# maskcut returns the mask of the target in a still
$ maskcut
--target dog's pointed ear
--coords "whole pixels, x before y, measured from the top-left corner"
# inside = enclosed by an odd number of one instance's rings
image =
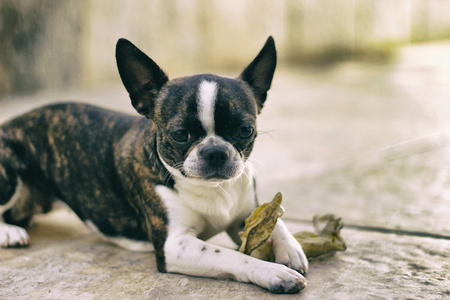
[[[116,46],[116,60],[119,73],[123,83],[130,96],[132,104],[138,113],[143,115],[148,118],[152,118],[153,114],[155,100],[162,87],[168,82],[168,78],[156,63],[129,41],[125,39],[119,39]]]
[[[277,62],[277,57],[274,39],[270,36],[262,49],[255,59],[244,69],[239,78],[247,83],[251,88],[258,102],[258,113],[260,112],[264,105],[267,96],[267,92],[270,88]]]

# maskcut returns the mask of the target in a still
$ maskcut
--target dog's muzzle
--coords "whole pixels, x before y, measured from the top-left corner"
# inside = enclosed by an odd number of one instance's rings
[[[189,177],[205,180],[216,181],[221,181],[234,178],[238,176],[243,172],[244,164],[238,152],[234,149],[232,145],[220,139],[210,139],[199,145],[197,147],[188,157],[183,164],[184,174]]]

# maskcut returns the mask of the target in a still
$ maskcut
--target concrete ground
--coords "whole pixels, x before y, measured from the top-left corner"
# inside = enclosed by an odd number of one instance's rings
[[[260,134],[252,159],[258,172],[260,202],[269,201],[278,190],[284,193],[285,218],[291,231],[312,230],[309,220],[317,213],[332,213],[343,218],[345,225],[342,234],[347,244],[347,251],[310,260],[307,288],[297,295],[273,295],[255,286],[232,281],[197,278],[174,274],[157,273],[153,254],[130,252],[106,243],[90,232],[70,211],[61,208],[49,214],[37,216],[30,230],[32,245],[24,249],[0,249],[0,299],[191,299],[259,299],[288,298],[311,299],[448,299],[450,295],[450,168],[450,42],[405,47],[394,62],[387,64],[363,62],[345,62],[322,68],[291,67],[278,70],[267,104],[259,120]],[[41,104],[60,99],[77,99],[133,113],[123,87],[115,86],[94,91],[57,93],[4,99],[0,102],[0,121]],[[211,242],[230,247],[234,246],[225,234],[213,238]]]

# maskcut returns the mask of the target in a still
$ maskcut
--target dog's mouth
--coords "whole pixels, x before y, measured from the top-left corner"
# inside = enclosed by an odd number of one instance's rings
[[[223,167],[211,167],[204,164],[202,165],[198,163],[185,165],[183,164],[177,168],[172,167],[161,158],[162,163],[171,174],[177,176],[181,176],[187,179],[191,179],[205,182],[214,183],[220,183],[225,181],[232,180],[240,176],[243,172],[244,166],[240,164],[229,164]]]
[[[243,172],[245,168],[245,162],[238,151],[229,143],[224,141],[219,137],[210,137],[194,148],[187,156],[184,160],[170,165],[165,162],[160,154],[161,160],[172,175],[178,176],[184,178],[207,183],[219,183],[232,180],[238,178]]]
[[[186,178],[199,180],[211,182],[221,182],[233,179],[234,178],[238,176],[236,175],[228,174],[224,174],[220,172],[213,172],[203,175],[196,175],[187,173],[185,170],[181,170],[181,174]]]
[[[233,178],[229,176],[225,176],[220,174],[216,174],[209,176],[204,179],[209,180],[226,180],[231,179]]]
[[[232,176],[227,176],[220,174],[215,174],[201,178],[204,180],[210,182],[221,182],[233,179],[234,178],[236,177]]]

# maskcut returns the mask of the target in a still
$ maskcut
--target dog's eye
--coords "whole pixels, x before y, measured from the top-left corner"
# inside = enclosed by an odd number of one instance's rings
[[[187,130],[186,130],[180,129],[182,130],[177,130],[172,133],[171,135],[172,137],[176,142],[183,143],[187,142],[189,139],[189,134]]]
[[[253,134],[254,132],[254,128],[252,126],[244,125],[239,130],[239,137],[242,139],[246,139],[250,138]]]

